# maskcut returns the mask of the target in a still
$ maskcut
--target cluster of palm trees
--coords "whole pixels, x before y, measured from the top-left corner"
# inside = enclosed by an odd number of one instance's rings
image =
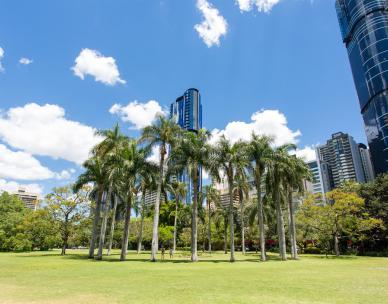
[[[261,260],[266,261],[266,242],[264,205],[269,204],[276,206],[277,230],[281,260],[287,260],[284,214],[288,214],[288,222],[289,240],[292,258],[297,259],[294,196],[303,193],[303,181],[310,178],[309,171],[303,161],[289,153],[295,146],[290,144],[275,148],[270,137],[252,134],[250,141],[241,141],[233,142],[221,136],[215,144],[210,143],[211,134],[203,129],[196,132],[182,130],[175,122],[160,115],[153,124],[144,128],[141,133],[140,138],[136,140],[123,135],[117,124],[112,130],[98,131],[104,139],[92,151],[92,156],[84,164],[85,172],[80,175],[75,185],[75,191],[87,183],[93,183],[94,189],[95,204],[89,254],[90,258],[102,259],[103,249],[107,245],[109,256],[112,245],[117,206],[120,202],[125,205],[124,226],[120,259],[125,261],[127,252],[131,214],[135,201],[140,197],[140,208],[141,224],[138,237],[138,253],[141,249],[143,223],[146,209],[145,200],[146,194],[152,192],[157,194],[153,210],[153,222],[151,252],[151,261],[156,261],[159,248],[158,232],[161,200],[169,193],[176,203],[175,210],[173,244],[173,250],[176,251],[178,207],[187,195],[187,184],[178,181],[183,173],[191,179],[191,261],[198,261],[198,211],[205,201],[208,215],[208,224],[207,233],[209,250],[211,253],[211,206],[218,206],[224,210],[225,226],[229,228],[230,262],[235,261],[235,232],[234,205],[237,196],[242,215],[250,192],[250,185],[253,184],[256,192],[255,199],[254,217],[258,222]],[[202,169],[208,172],[214,184],[226,180],[228,187],[228,207],[220,207],[220,192],[213,186],[205,187],[201,192]],[[158,149],[158,164],[151,161],[149,156]],[[242,232],[242,250],[245,251],[244,238],[244,217],[241,216]],[[107,233],[107,224],[111,217],[110,231]],[[98,246],[97,257],[94,248]]]

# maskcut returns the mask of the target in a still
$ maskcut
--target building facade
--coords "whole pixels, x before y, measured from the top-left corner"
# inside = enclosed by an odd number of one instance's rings
[[[346,46],[359,99],[361,111],[364,121],[366,134],[374,168],[376,174],[384,173],[388,172],[388,0],[336,0],[336,8],[342,34],[343,40]]]
[[[325,193],[329,192],[331,188],[330,183],[330,178],[329,174],[328,165],[325,163],[315,160],[306,163],[309,168],[313,178],[314,179],[310,182],[306,181],[305,184],[305,189],[309,192],[313,193],[314,194],[320,194],[324,196],[322,197],[325,197]]]
[[[30,209],[35,211],[37,209],[39,201],[39,195],[35,193],[31,193],[26,191],[26,189],[21,187],[22,188],[19,188],[17,192],[14,192],[13,195],[17,196],[24,204],[26,208]]]
[[[332,138],[328,140],[326,144],[318,147],[317,150],[317,157],[319,165],[328,177],[330,181],[329,191],[340,186],[344,181],[355,181],[363,184],[366,181],[358,145],[350,135],[340,132],[332,134]]]
[[[372,182],[375,178],[375,176],[371,159],[370,152],[367,146],[363,144],[359,144],[358,146],[360,154],[363,170],[366,182]]]
[[[181,96],[176,99],[176,101],[171,104],[170,109],[170,118],[174,120],[182,129],[193,132],[198,132],[202,127],[202,107],[201,96],[200,91],[194,88],[190,88]],[[185,172],[178,177],[179,181],[187,184],[186,204],[187,203],[191,204],[193,195],[193,186],[192,181],[187,172]],[[198,167],[199,181],[199,190],[202,190],[202,169]]]

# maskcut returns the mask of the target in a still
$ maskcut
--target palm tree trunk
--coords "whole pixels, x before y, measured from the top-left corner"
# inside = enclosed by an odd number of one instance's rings
[[[261,261],[266,261],[266,256],[265,237],[264,216],[263,210],[263,206],[261,188],[261,174],[258,174],[256,180],[257,199],[258,201],[258,219],[260,238],[260,251]]]
[[[160,148],[160,154],[159,175],[159,179],[157,187],[157,192],[155,206],[153,224],[152,242],[151,251],[151,261],[153,262],[157,261],[158,245],[159,220],[160,206],[161,195],[162,185],[164,177],[164,160],[166,148],[163,144]]]
[[[101,226],[100,235],[99,246],[96,260],[102,260],[103,248],[104,248],[106,232],[107,225],[107,221],[109,216],[109,212],[111,200],[112,188],[113,187],[112,182],[111,182],[109,186],[105,207],[102,224]]]
[[[175,253],[176,249],[177,232],[177,225],[178,209],[178,204],[179,200],[178,197],[175,197],[176,203],[175,210],[174,221],[174,225],[173,242],[173,253]]]
[[[224,252],[225,254],[229,253],[227,251],[227,228],[228,224],[227,226],[228,220],[226,214],[224,217]]]
[[[284,226],[283,212],[281,206],[280,198],[277,190],[276,189],[274,195],[276,207],[278,232],[279,246],[279,252],[281,260],[285,261],[287,260],[286,249],[285,229]],[[278,189],[278,187],[275,188]]]
[[[334,236],[334,244],[335,252],[336,256],[340,256],[339,241],[339,237],[337,231]]]
[[[294,207],[292,199],[292,192],[290,189],[288,197],[289,221],[289,229],[291,248],[291,255],[292,259],[298,259],[297,247],[296,240],[296,235],[295,216]]]
[[[239,195],[240,204],[240,208],[241,232],[241,240],[242,252],[244,256],[246,252],[245,247],[245,232],[244,215],[244,208],[243,195],[241,189]]]
[[[139,233],[138,238],[137,251],[138,255],[141,251],[142,249],[142,241],[144,225],[144,221],[145,203],[145,191],[143,191],[142,195],[142,199],[141,216],[141,220]]]
[[[88,258],[94,258],[94,254],[95,246],[97,240],[98,230],[98,226],[100,218],[101,208],[101,204],[103,192],[103,190],[100,186],[98,192],[97,196],[96,205],[94,211],[94,216],[92,229],[92,233],[90,242],[89,253]]]
[[[116,194],[114,197],[114,205],[113,209],[112,220],[110,230],[110,235],[107,254],[109,256],[111,252],[113,241],[115,225],[116,215],[117,208],[118,202],[118,198]]]
[[[207,230],[208,236],[208,251],[210,255],[212,250],[211,241],[211,213],[210,202],[207,202],[208,206],[208,232]]]
[[[129,236],[130,221],[132,205],[132,193],[129,189],[128,194],[128,195],[125,213],[125,219],[122,244],[120,259],[121,261],[125,261],[127,253]]]
[[[197,262],[198,260],[197,245],[197,237],[198,233],[197,228],[198,204],[198,175],[197,168],[192,169],[195,171],[193,175],[193,201],[192,220],[191,241],[191,261],[193,262]]]
[[[229,214],[230,242],[230,262],[234,262],[235,261],[235,257],[234,252],[235,251],[234,244],[234,226],[233,207],[233,201],[234,203],[233,196],[233,182],[232,178],[229,178]]]

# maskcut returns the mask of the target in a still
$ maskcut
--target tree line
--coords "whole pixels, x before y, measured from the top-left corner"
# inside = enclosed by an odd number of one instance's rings
[[[381,177],[372,185],[359,186],[347,184],[331,193],[325,198],[304,194],[304,181],[312,179],[309,169],[301,159],[289,153],[297,147],[291,144],[275,147],[270,137],[252,134],[250,140],[233,142],[222,136],[214,143],[209,132],[203,129],[196,132],[184,131],[172,121],[160,116],[152,125],[143,129],[138,140],[123,135],[117,125],[112,129],[98,132],[104,139],[92,149],[90,158],[83,164],[85,170],[71,187],[56,188],[45,200],[45,207],[37,212],[46,214],[51,227],[58,227],[50,230],[45,244],[38,244],[27,237],[28,229],[11,231],[4,228],[12,225],[2,224],[6,215],[0,211],[0,250],[12,250],[61,247],[63,255],[73,243],[89,247],[89,258],[102,259],[105,248],[108,256],[113,247],[121,249],[120,260],[125,260],[129,246],[141,253],[144,246],[151,249],[150,261],[156,261],[160,247],[189,247],[192,262],[198,261],[198,247],[209,252],[223,248],[224,252],[230,254],[230,261],[234,263],[236,246],[244,253],[247,248],[259,251],[262,262],[267,259],[266,251],[270,248],[278,251],[281,260],[287,260],[287,249],[292,259],[297,259],[300,251],[340,252],[352,248],[367,253],[369,249],[380,251],[387,237],[385,228],[387,224],[387,201],[382,199],[388,195],[387,177]],[[27,213],[14,199],[3,195],[3,200],[8,201],[7,206],[20,206],[9,213],[22,215],[18,218],[25,218]],[[211,185],[201,187],[202,170],[208,172],[212,181]],[[192,186],[187,194],[187,185],[180,180],[183,175],[189,176]],[[222,193],[214,187],[217,182],[227,185],[227,191]],[[151,154],[158,149],[158,163],[150,160]],[[146,199],[152,193],[155,198],[152,205],[147,204]],[[12,238],[18,245],[3,245]]]

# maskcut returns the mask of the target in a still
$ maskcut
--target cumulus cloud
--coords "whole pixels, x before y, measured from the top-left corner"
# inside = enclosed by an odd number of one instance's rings
[[[23,58],[20,58],[19,63],[23,65],[28,65],[33,63],[33,60],[25,57],[21,57]]]
[[[116,60],[112,57],[106,57],[102,55],[99,51],[86,48],[82,50],[78,56],[75,61],[75,66],[72,67],[73,73],[84,81],[85,76],[89,75],[94,77],[96,81],[104,83],[104,84],[113,86],[119,83],[125,85],[126,81],[120,78],[120,74],[118,68],[116,64]]]
[[[279,3],[281,1],[279,0],[236,0],[236,2],[242,12],[247,12],[251,11],[255,6],[259,12],[269,13],[275,5]]]
[[[13,151],[9,149],[4,145],[0,143],[0,178],[7,178],[19,180],[43,180],[52,178],[56,175],[46,167],[42,166],[40,162],[35,158],[31,155],[25,152],[17,151]]]
[[[212,47],[214,45],[219,45],[221,37],[226,35],[228,30],[228,24],[226,20],[220,13],[218,9],[216,8],[206,0],[197,0],[197,7],[201,12],[203,16],[204,20],[200,24],[196,24],[194,28],[198,33],[208,47]]]
[[[249,140],[251,136],[252,132],[258,135],[266,135],[274,138],[274,145],[279,146],[288,143],[292,143],[296,144],[301,134],[300,130],[293,131],[288,127],[285,115],[277,110],[262,110],[252,114],[250,122],[235,121],[228,123],[224,130],[214,129],[212,132],[212,142],[216,142],[223,134],[225,137],[233,142],[240,140]]]
[[[47,104],[42,106],[35,103],[31,103],[21,107],[10,108],[3,116],[0,116],[0,138],[9,145],[16,148],[33,155],[48,156],[57,159],[62,159],[79,164],[88,158],[91,148],[101,140],[101,137],[95,135],[95,129],[86,125],[65,118],[65,110],[57,105]]]
[[[124,122],[128,122],[132,124],[132,129],[141,129],[151,124],[159,114],[165,114],[162,108],[158,102],[154,100],[151,100],[145,103],[140,103],[137,101],[131,102],[125,106],[119,104],[115,104],[111,107],[109,111],[111,114],[115,114],[119,116]]]
[[[30,154],[22,151],[13,151],[9,149],[4,145],[0,143],[0,178],[4,178],[16,180],[39,180],[56,179],[61,180],[66,179],[70,179],[73,172],[73,169],[68,170],[64,170],[58,173],[52,171],[48,168],[42,165],[39,160],[34,157]]]
[[[2,179],[0,179],[0,192],[5,191],[10,193],[18,191],[19,188],[23,188],[28,192],[37,194],[42,195],[43,191],[43,187],[40,185],[35,183],[29,184],[20,184],[14,181],[9,181]]]
[[[2,65],[2,62],[1,62],[4,56],[4,52],[5,53],[3,48],[1,46],[0,48],[0,72],[4,71],[4,69]]]
[[[295,151],[295,155],[300,158],[301,158],[306,162],[308,162],[313,161],[317,159],[315,148],[312,146],[307,146],[302,149],[298,149]]]

